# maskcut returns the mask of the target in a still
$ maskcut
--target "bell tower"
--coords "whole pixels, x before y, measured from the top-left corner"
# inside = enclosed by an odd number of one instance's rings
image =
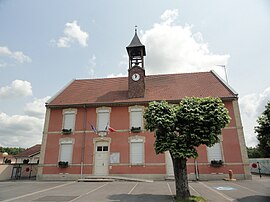
[[[146,56],[145,46],[141,43],[137,35],[137,29],[135,26],[135,34],[130,44],[126,47],[129,57],[128,81],[128,97],[131,98],[140,98],[144,97],[145,91],[145,77],[144,60],[144,56]]]

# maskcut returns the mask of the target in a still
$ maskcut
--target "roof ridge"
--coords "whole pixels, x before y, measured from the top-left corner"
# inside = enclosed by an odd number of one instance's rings
[[[161,76],[165,75],[163,76],[170,75],[174,75],[195,74],[209,73],[212,71],[202,71],[200,72],[191,72],[175,73],[166,73],[156,74],[152,74],[146,75],[146,77],[157,76]],[[75,81],[91,80],[97,80],[112,79],[127,78],[129,77],[127,76],[123,76],[119,77],[110,77],[94,78],[79,78],[72,80]]]
[[[199,72],[190,72],[176,73],[170,73],[164,74],[166,73],[162,74],[164,73],[160,74],[156,74],[146,75],[149,76],[161,76],[165,75],[163,76],[172,75],[178,75],[193,74],[200,74],[207,73],[211,73],[211,71],[203,71]]]
[[[74,81],[78,81],[89,80],[97,80],[112,79],[127,78],[127,75],[126,77],[122,76],[120,77],[108,77],[104,78],[106,77],[100,78],[82,78],[74,79]]]

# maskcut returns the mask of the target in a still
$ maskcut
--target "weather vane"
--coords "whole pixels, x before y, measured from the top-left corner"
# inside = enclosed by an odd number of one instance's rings
[[[136,24],[135,26],[135,33],[137,33],[137,30],[138,26]]]

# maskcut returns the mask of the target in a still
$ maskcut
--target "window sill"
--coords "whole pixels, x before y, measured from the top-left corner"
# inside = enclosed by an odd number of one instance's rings
[[[145,166],[145,164],[143,163],[139,164],[130,164],[130,166]]]

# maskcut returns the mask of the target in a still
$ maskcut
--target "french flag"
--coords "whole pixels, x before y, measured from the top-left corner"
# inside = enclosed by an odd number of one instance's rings
[[[91,124],[90,123],[92,130],[95,131],[93,132],[97,134],[97,131],[95,127]]]
[[[108,125],[110,124],[108,124],[105,129],[106,131],[115,132],[117,131],[113,128]]]

